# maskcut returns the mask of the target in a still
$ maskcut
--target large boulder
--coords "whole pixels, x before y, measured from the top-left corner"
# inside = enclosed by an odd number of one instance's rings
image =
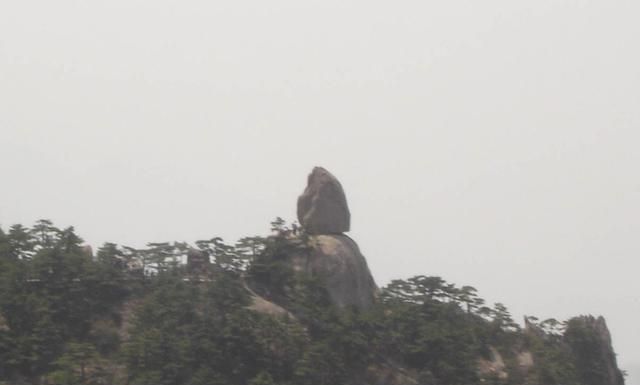
[[[315,167],[308,178],[308,183],[305,190],[298,200],[297,207],[297,212],[298,220],[308,234],[338,234],[349,231],[350,227],[350,214],[344,191],[339,181],[330,173],[322,167]]]
[[[356,243],[346,235],[314,235],[309,238],[310,251],[293,256],[293,265],[294,271],[321,278],[325,284],[332,303],[339,307],[347,307],[354,306],[360,309],[365,309],[369,307],[375,302],[378,290],[367,264]]]

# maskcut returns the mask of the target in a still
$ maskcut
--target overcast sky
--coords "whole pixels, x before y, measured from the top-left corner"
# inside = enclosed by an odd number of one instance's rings
[[[402,1],[350,0],[232,0],[225,1],[173,0],[0,0],[0,223],[3,227],[49,217],[60,226],[73,225],[94,248],[106,240],[137,246],[153,241],[198,239],[219,235],[230,241],[244,235],[265,234],[273,217],[295,218],[295,202],[313,165],[325,166],[342,181],[352,210],[352,237],[359,243],[379,284],[417,274],[438,275],[459,285],[474,285],[487,300],[505,303],[518,318],[525,314],[562,319],[587,312],[607,317],[622,368],[631,372],[627,385],[640,385],[640,262],[640,25],[639,1],[496,0]]]

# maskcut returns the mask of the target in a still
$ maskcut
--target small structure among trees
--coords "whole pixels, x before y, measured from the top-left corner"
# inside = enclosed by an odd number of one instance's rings
[[[211,263],[209,256],[205,251],[196,249],[190,249],[187,253],[187,272],[192,275],[207,275],[210,270]]]

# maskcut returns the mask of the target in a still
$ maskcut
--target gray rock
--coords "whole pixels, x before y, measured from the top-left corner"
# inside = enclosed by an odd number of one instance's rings
[[[339,181],[330,173],[322,167],[315,167],[308,178],[308,183],[306,188],[302,195],[298,198],[297,209],[298,220],[308,234],[338,234],[349,231],[350,227],[350,214],[344,191]]]
[[[307,254],[293,256],[293,267],[295,271],[304,273],[319,277],[325,282],[327,290],[333,304],[339,307],[355,306],[360,309],[366,309],[374,303],[377,297],[377,287],[371,274],[366,261],[355,242],[346,235],[316,235],[309,238],[311,249]]]
[[[279,317],[283,317],[289,319],[295,319],[294,315],[279,305],[275,303],[264,298],[251,289],[248,285],[244,284],[245,290],[249,293],[250,297],[250,303],[247,308],[256,312],[273,316]]]
[[[506,365],[502,356],[498,350],[492,346],[488,347],[489,352],[488,359],[481,358],[478,363],[478,368],[480,373],[483,378],[490,377],[496,377],[501,380],[507,380],[509,376]]]
[[[576,358],[576,368],[582,382],[586,385],[594,384],[603,385],[624,385],[624,377],[617,364],[616,355],[613,349],[611,337],[604,318],[600,317],[596,318],[592,316],[581,316],[573,318],[568,321],[564,337],[566,341],[573,351]]]

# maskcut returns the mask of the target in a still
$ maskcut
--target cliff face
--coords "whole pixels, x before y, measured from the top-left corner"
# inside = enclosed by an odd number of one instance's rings
[[[617,364],[616,355],[612,346],[611,336],[605,321],[604,317],[582,316],[569,320],[565,334],[565,341],[570,347],[575,357],[578,375],[584,385],[624,385],[624,378]]]

